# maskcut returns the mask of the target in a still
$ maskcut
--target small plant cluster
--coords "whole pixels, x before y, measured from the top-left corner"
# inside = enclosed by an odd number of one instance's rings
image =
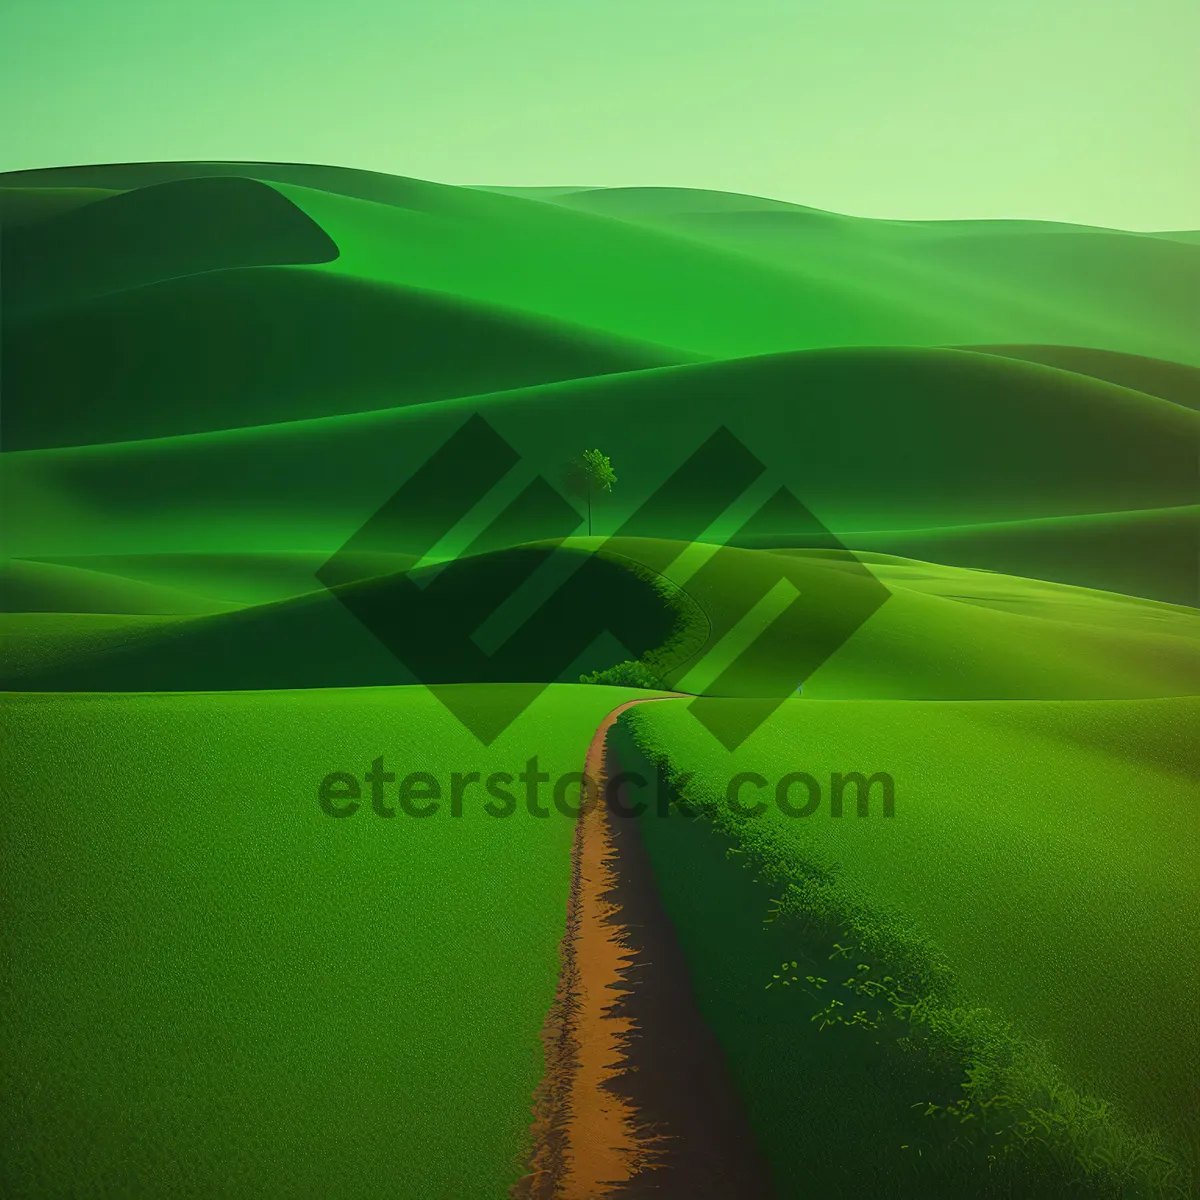
[[[986,1009],[952,1004],[934,994],[919,995],[889,974],[872,973],[872,964],[861,961],[861,948],[833,940],[828,962],[852,961],[835,980],[815,971],[803,975],[797,959],[783,962],[765,986],[794,988],[810,997],[818,1007],[809,1017],[818,1032],[835,1028],[890,1032],[898,1049],[931,1067],[930,1080],[943,1077],[947,1066],[959,1076],[953,1093],[912,1106],[950,1129],[940,1140],[947,1153],[980,1151],[989,1170],[998,1173],[1025,1166],[1034,1177],[1050,1169],[1074,1195],[1181,1199],[1191,1194],[1185,1172],[1157,1140],[1132,1130],[1106,1102],[1080,1093],[1068,1086],[1040,1048],[1027,1042]],[[837,986],[849,992],[854,1000],[831,994]],[[836,977],[839,968],[824,968]]]
[[[639,688],[651,690],[665,690],[662,683],[650,668],[640,661],[627,660],[608,668],[580,676],[580,683]]]
[[[903,916],[865,903],[842,885],[836,865],[823,860],[818,846],[774,837],[769,827],[733,816],[676,771],[662,752],[676,797],[735,841],[731,852],[756,878],[780,889],[764,921],[793,930],[800,953],[780,965],[765,986],[804,996],[814,1034],[869,1038],[880,1046],[892,1046],[929,1092],[913,1111],[930,1121],[930,1133],[914,1151],[937,1177],[960,1180],[980,1195],[1026,1195],[1051,1183],[1065,1196],[1178,1200],[1192,1195],[1190,1174],[1156,1137],[1136,1130],[1106,1102],[1075,1090],[1066,1083],[1044,1050],[985,1008],[960,1003],[953,969]]]
[[[909,1093],[916,1126],[899,1150],[912,1164],[914,1186],[952,1186],[954,1195],[989,1197],[1075,1196],[1083,1200],[1181,1200],[1194,1195],[1192,1172],[1158,1136],[1137,1129],[1107,1102],[1069,1087],[1044,1047],[1032,1042],[986,1008],[961,1003],[954,971],[946,959],[903,914],[872,904],[842,882],[838,868],[815,841],[779,837],[770,824],[744,819],[719,803],[696,774],[682,772],[634,709],[627,716],[640,750],[667,775],[673,805],[683,814],[707,822],[732,843],[725,854],[776,892],[763,921],[785,932],[794,952],[774,970],[764,988],[784,990],[801,1003],[814,1035],[849,1038],[848,1055],[855,1045],[889,1063],[887,1076]]]
[[[810,1017],[810,1021],[818,1023],[818,1031],[837,1024],[868,1029],[879,1029],[887,1018],[884,1009],[875,1007],[873,1017],[866,1008],[849,1009],[845,1001],[826,997],[827,1002],[824,1007]],[[859,963],[856,969],[861,974],[842,981],[842,986],[849,989],[860,998],[864,998],[873,1004],[881,998],[896,1005],[902,992],[897,986],[894,977],[887,975],[880,979],[873,979],[868,976],[870,964]],[[766,986],[767,990],[776,985],[786,987],[799,982],[798,975],[790,973],[799,969],[796,961],[781,963],[781,969]],[[823,975],[806,974],[801,989],[821,1002],[814,993],[822,990],[831,981]],[[835,944],[835,956],[850,948]]]

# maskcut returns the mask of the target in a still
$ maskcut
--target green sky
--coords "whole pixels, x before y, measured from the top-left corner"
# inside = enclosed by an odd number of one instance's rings
[[[0,170],[101,161],[208,158],[321,161],[458,183],[694,186],[749,192],[860,215],[908,218],[997,217],[1047,218],[1138,229],[1200,227],[1200,88],[1191,78],[1200,37],[1200,4],[1187,0],[5,0],[0,3]]]

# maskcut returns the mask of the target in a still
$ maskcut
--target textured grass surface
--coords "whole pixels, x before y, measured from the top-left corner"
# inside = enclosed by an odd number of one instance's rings
[[[5,446],[13,450],[156,437],[373,410],[686,361],[687,356],[408,289],[298,268],[277,267],[246,271],[211,271],[83,300],[44,315],[12,321],[6,331],[5,381],[25,402],[5,420]],[[168,409],[155,403],[167,391],[178,403]],[[61,355],[63,345],[73,346],[69,359]]]
[[[276,602],[174,620],[106,622],[80,641],[86,620],[0,614],[6,635],[2,663],[9,686],[30,690],[168,691],[373,685],[424,682],[574,681],[581,674],[641,656],[667,685],[681,691],[736,696],[785,695],[802,679],[806,695],[821,699],[1117,699],[1191,694],[1200,675],[1200,619],[1195,610],[1108,593],[879,555],[807,551],[772,552],[639,538],[612,538],[520,547],[461,558],[442,569],[431,592],[415,587],[405,575],[388,574],[347,585],[335,596],[323,590]],[[37,564],[14,564],[35,574],[61,572],[109,581],[112,591],[133,601],[172,593],[99,572]],[[521,587],[531,587],[529,602],[488,641],[492,615]],[[789,588],[797,603],[782,611],[756,602],[779,586]],[[867,612],[881,598],[882,606],[842,644],[848,614]],[[157,566],[205,583],[174,560]],[[550,572],[544,593],[535,589],[538,572]],[[387,561],[367,559],[360,569],[370,572]],[[461,635],[479,626],[483,642]],[[59,627],[70,644],[54,644]]]
[[[1192,366],[1108,350],[1070,346],[1016,345],[1012,346],[983,346],[963,348],[1036,362],[1100,379],[1150,395],[1154,395],[1193,409],[1200,407],[1200,368]]]
[[[892,594],[882,607],[808,682],[805,693],[817,698],[1000,699],[1115,699],[1194,694],[1200,674],[1200,618],[1194,609],[1028,579],[864,554],[865,564]]]
[[[57,624],[51,616],[40,622],[23,613],[8,621],[1,661],[9,687],[45,691],[170,691],[357,686],[422,682],[575,682],[581,672],[680,641],[698,644],[707,628],[693,601],[630,558],[571,545],[554,554],[554,547],[532,545],[464,558],[448,564],[426,589],[407,575],[394,573],[352,582],[334,594],[324,589],[282,601],[217,613],[188,622],[122,622],[97,627],[94,637],[77,644],[77,657],[47,644]],[[543,605],[518,606],[513,628],[499,627],[492,642],[468,635],[488,629],[508,596],[548,567],[552,572]],[[150,586],[88,572],[112,580],[114,591],[136,593]],[[78,572],[76,568],[21,564],[40,571]]]
[[[214,612],[234,606],[229,603],[198,596],[181,589],[78,566],[8,560],[0,562],[0,608],[5,612],[25,613],[38,612],[87,614],[98,613],[164,615],[182,615]]]
[[[935,222],[867,220],[757,197],[689,189],[635,188],[583,189],[541,198],[571,210],[605,216],[674,235],[798,274],[809,281],[850,281],[881,299],[911,298],[944,329],[965,318],[997,328],[1056,330],[1052,338],[1023,335],[1013,341],[1058,341],[1197,362],[1186,315],[1200,262],[1187,234],[1181,239],[1040,221],[968,220]]]
[[[844,536],[845,544],[856,550],[867,550],[1045,580],[1054,580],[1084,587],[1121,592],[1193,608],[1200,606],[1200,505],[1105,513],[903,531],[864,531]]]
[[[423,678],[445,680],[498,729],[512,681],[567,679],[640,655],[684,691],[721,679],[730,699],[804,678],[804,693],[729,756],[677,702],[630,717],[645,749],[688,771],[702,800],[734,770],[890,771],[898,788],[894,820],[648,821],[646,833],[707,1014],[721,1037],[785,1195],[1095,1195],[1105,1154],[1116,1195],[1141,1195],[1160,1163],[1134,1160],[1155,1130],[1178,1150],[1194,1135],[1196,920],[1194,719],[1200,654],[1196,603],[1196,347],[1190,320],[1199,250],[1192,235],[1142,235],[1037,222],[868,221],[749,197],[673,189],[464,189],[357,171],[294,164],[145,163],[0,176],[4,263],[3,649],[6,819],[0,827],[5,1007],[0,1060],[4,1195],[139,1194],[459,1197],[501,1194],[520,1169],[568,881],[569,820],[466,815],[332,820],[317,805],[318,780],[332,770],[456,771],[578,771],[595,723],[632,689],[555,686],[486,750],[427,693],[412,678],[314,574],[474,412],[482,412],[521,460],[497,489],[499,504],[538,476],[557,487],[567,460],[594,445],[613,458],[619,484],[595,509],[597,533],[546,559],[572,516],[562,497],[507,513],[423,594],[402,578],[497,458],[461,462],[451,489],[352,544],[335,581]],[[923,1007],[869,1027],[812,1022],[828,992],[765,986],[803,954],[848,998],[840,941],[922,993]],[[731,439],[650,515],[623,526],[699,446],[724,428],[768,468],[759,480]],[[1016,1097],[975,1113],[988,1137],[958,1138],[964,1070],[991,1072],[977,1095]],[[536,582],[553,604],[526,626],[492,617],[511,585]],[[989,1139],[1001,1110],[1030,1124],[999,1168]],[[804,601],[786,620],[755,604],[775,588]],[[881,593],[891,595],[827,661],[854,614]],[[837,553],[818,521],[856,549],[872,573]]]
[[[176,590],[224,602],[249,605],[269,603],[321,590],[316,572],[329,557],[322,553],[280,553],[254,554],[177,554],[83,555],[59,560],[65,565]],[[402,571],[416,562],[412,555],[383,554],[351,559],[360,578]]]
[[[270,186],[246,178],[216,178],[178,181],[128,192],[64,211],[10,232],[2,249],[6,283],[4,306],[9,319],[192,274],[291,263],[315,263],[337,258],[338,248],[328,235]]]
[[[1200,700],[1181,698],[1132,702],[843,703],[792,700],[731,755],[677,702],[636,709],[626,719],[638,743],[654,759],[665,755],[673,771],[695,773],[683,795],[720,806],[715,821],[772,884],[738,914],[719,919],[688,879],[690,844],[671,821],[644,821],[671,913],[695,962],[700,1004],[728,1050],[754,1118],[782,1177],[802,1179],[807,1149],[797,1124],[811,1105],[797,1089],[839,1087],[831,1079],[792,1078],[771,1052],[792,1043],[775,1027],[791,1013],[802,1048],[820,1001],[798,986],[782,1000],[764,989],[782,958],[801,958],[805,918],[839,918],[856,948],[897,976],[926,974],[956,1003],[989,1009],[1044,1052],[1077,1092],[1106,1100],[1136,1130],[1159,1133],[1186,1159],[1195,1145],[1194,1085],[1200,1052],[1194,1019],[1200,885],[1194,852],[1200,768],[1191,734]],[[851,787],[843,819],[830,818],[832,772],[888,773],[895,780],[895,816],[884,819],[877,784],[870,818],[858,819]],[[797,770],[811,774],[822,786],[822,806],[809,818],[786,817],[773,802],[775,781]],[[723,803],[728,780],[740,771],[760,773],[771,785],[761,793],[748,783],[740,794],[747,808],[766,798],[770,808],[758,819],[739,818]],[[784,896],[798,921],[764,929],[772,896]],[[837,964],[805,963],[799,973],[833,977]],[[746,908],[758,908],[759,933],[748,937]],[[808,793],[797,784],[791,800],[802,805]]]
[[[678,557],[663,573],[695,602],[710,624],[706,640],[664,676],[671,685],[692,693],[704,688],[689,686],[689,674],[703,658],[699,684],[736,660],[744,669],[733,690],[709,694],[776,695],[781,660],[804,682],[805,695],[821,699],[1129,698],[1192,693],[1200,673],[1200,620],[1194,610],[1102,592],[876,554],[805,551],[767,552],[726,548],[705,561],[696,552]],[[797,610],[775,617],[749,605],[783,577],[798,593]],[[877,582],[887,588],[888,598],[844,643],[835,639],[848,610],[859,609]],[[627,553],[653,563],[656,543],[629,543]],[[731,646],[721,640],[733,629],[739,635]]]
[[[901,222],[855,218],[755,198],[683,189],[585,189],[538,203],[524,198],[359,171],[300,164],[150,163],[10,173],[0,183],[8,187],[132,188],[201,175],[246,175],[276,184],[339,243],[344,268],[377,278],[445,291],[705,354],[737,355],[824,345],[986,343],[1058,343],[1089,345],[1187,362],[1197,361],[1186,301],[1197,253],[1188,241],[1034,221]],[[571,283],[565,283],[561,265],[572,263]]]
[[[498,1197],[518,1173],[541,1064],[539,1030],[555,987],[569,873],[570,820],[528,816],[521,783],[512,785],[520,806],[507,820],[486,816],[481,785],[466,790],[462,816],[380,819],[365,804],[351,819],[333,820],[318,807],[319,780],[339,769],[362,777],[378,755],[397,775],[429,770],[449,797],[451,771],[519,774],[532,754],[551,775],[581,770],[588,740],[603,714],[630,694],[621,689],[566,687],[545,695],[487,751],[423,689],[207,695],[5,697],[2,744],[7,814],[1,835],[5,1012],[1,1060],[4,1157],[0,1190],[13,1198],[87,1194]]]
[[[5,387],[20,400],[5,413],[4,445],[15,450],[136,439],[376,409],[564,379],[687,361],[692,356],[645,346],[564,323],[381,281],[346,269],[324,274],[303,267],[340,258],[339,248],[323,229],[273,187],[249,179],[216,177],[167,183],[106,199],[17,230],[5,243]]]
[[[333,552],[478,408],[522,457],[523,467],[554,481],[585,438],[611,449],[621,482],[597,513],[598,532],[611,533],[723,425],[772,466],[772,485],[785,484],[835,533],[938,528],[1195,505],[1196,413],[1172,403],[1054,368],[954,350],[826,350],[644,371],[507,392],[500,395],[210,434],[12,454],[3,478],[4,500],[14,515],[3,530],[6,553],[23,558],[87,554]],[[694,513],[705,497],[687,495],[649,534],[694,537]],[[532,519],[513,540],[562,535]],[[1112,572],[1125,587],[1138,584],[1119,552]],[[754,510],[728,515],[723,533],[731,535]],[[773,532],[783,545],[794,531],[778,526]],[[375,548],[403,552],[404,543]]]
[[[938,533],[937,553],[960,563],[1191,602],[1194,464],[1196,371],[1178,325],[1199,260],[1186,241],[1033,222],[898,222],[865,220],[747,197],[672,189],[550,189],[532,199],[335,168],[273,164],[175,163],[76,168],[4,176],[14,228],[6,243],[4,446],[19,453],[7,462],[5,554],[23,556],[330,553],[475,409],[483,409],[531,468],[554,480],[583,441],[600,441],[620,466],[621,485],[599,516],[612,529],[720,425],[728,425],[838,535],[885,531],[862,548],[922,555],[896,538],[907,530]],[[1025,523],[1088,518],[1079,529]],[[928,349],[948,343],[976,346],[979,352]],[[526,540],[562,532],[530,527]]]

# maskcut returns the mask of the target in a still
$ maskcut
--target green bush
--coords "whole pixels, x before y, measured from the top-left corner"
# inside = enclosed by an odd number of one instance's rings
[[[623,662],[602,670],[580,676],[580,683],[642,688],[650,690],[665,690],[662,683],[642,661],[627,660]]]

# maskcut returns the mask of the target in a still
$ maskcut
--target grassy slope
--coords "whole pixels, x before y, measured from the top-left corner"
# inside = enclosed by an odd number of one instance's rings
[[[78,555],[58,560],[65,565],[200,595],[220,601],[249,605],[267,604],[323,589],[315,573],[329,557],[323,553],[233,554]],[[415,562],[413,555],[381,554],[353,560],[360,579],[405,570]]]
[[[327,269],[444,291],[547,316],[556,315],[595,329],[719,358],[827,345],[918,344],[950,340],[942,334],[952,327],[982,327],[965,314],[947,323],[935,299],[880,297],[851,279],[812,279],[658,232],[510,197],[424,184],[419,209],[380,204],[281,183],[280,190],[338,240],[343,256]]]
[[[1021,335],[995,341],[1050,342],[1099,347],[1200,365],[1189,316],[1200,260],[1194,246],[1149,235],[1047,222],[997,221],[908,222],[855,218],[760,198],[682,189],[623,188],[585,190],[551,198],[554,204],[578,211],[614,217],[646,228],[670,232],[768,264],[801,272],[809,279],[849,279],[883,297],[936,297],[947,315],[958,306],[995,328],[1058,330],[1053,337]]]
[[[173,182],[114,196],[54,215],[6,235],[2,248],[5,277],[4,307],[7,319],[83,299],[203,271],[295,263],[317,263],[337,258],[339,248],[319,226],[270,186],[247,178],[215,178]]]
[[[464,817],[380,820],[366,806],[352,819],[332,820],[317,806],[317,783],[332,770],[363,774],[377,755],[399,773],[427,769],[448,789],[450,771],[521,771],[532,754],[551,775],[580,770],[594,726],[627,692],[569,686],[547,694],[486,752],[424,689],[206,695],[5,697],[2,744],[8,812],[1,835],[6,1017],[0,1068],[5,1152],[0,1188],[6,1196],[64,1196],[86,1191],[297,1197],[499,1196],[519,1172],[541,1060],[538,1033],[555,987],[569,873],[570,821],[516,814],[504,821],[483,814],[478,786],[467,792]]]
[[[629,558],[568,545],[552,558],[553,545],[500,550],[455,561],[427,588],[416,587],[407,576],[389,575],[341,586],[336,595],[322,589],[290,599],[182,622],[104,625],[66,656],[46,642],[57,626],[69,635],[79,627],[75,620],[8,620],[4,675],[8,686],[28,690],[167,691],[360,686],[421,682],[576,681],[581,674],[670,643],[698,644],[708,626],[692,601]],[[518,586],[533,587],[536,598],[513,613],[507,637],[483,650],[465,635],[480,626]],[[538,573],[551,584],[543,608]],[[370,634],[351,612],[370,624]]]
[[[456,294],[706,355],[729,356],[825,345],[983,343],[1058,343],[1092,345],[1189,362],[1196,358],[1191,331],[1166,294],[1187,284],[1195,251],[1190,245],[1137,235],[1036,222],[891,222],[854,218],[744,197],[716,218],[737,223],[760,218],[801,224],[803,237],[788,257],[788,242],[770,234],[756,260],[740,239],[724,242],[671,215],[681,191],[670,189],[586,189],[546,204],[517,196],[343,169],[293,164],[181,163],[84,167],[10,174],[0,181],[8,186],[137,187],[198,175],[246,175],[275,183],[334,238],[343,254],[329,269]],[[684,208],[711,207],[711,193],[684,193]],[[1063,258],[1048,280],[1036,265],[1048,255]],[[611,196],[650,199],[612,207]],[[959,257],[946,260],[944,244]]]
[[[0,613],[0,658],[2,681],[5,690],[13,688],[18,680],[56,671],[77,671],[79,664],[97,655],[110,652],[113,646],[134,643],[141,639],[159,636],[174,623],[187,618],[157,614],[71,613],[31,611]]]
[[[878,552],[928,562],[950,563],[1033,579],[1055,579],[1075,586],[1133,594],[1176,605],[1199,606],[1197,562],[1199,506],[1170,509],[904,531],[866,531],[842,537],[857,552]],[[295,596],[320,588],[315,572],[327,558],[324,554],[87,555],[62,557],[61,563],[241,604],[262,604]],[[382,555],[361,567],[361,577],[403,569],[412,562],[411,556]],[[787,551],[773,534],[737,539],[737,546]],[[797,531],[797,542],[803,542],[803,531]]]
[[[1106,350],[1067,346],[1035,345],[993,345],[962,348],[1040,363],[1105,380],[1143,393],[1160,397],[1193,409],[1200,408],[1200,369],[1182,364]]]
[[[821,699],[1128,698],[1192,693],[1200,676],[1200,620],[1194,610],[1063,585],[865,553],[857,556],[890,595],[843,644],[835,635],[846,610],[858,610],[870,583],[856,562],[812,552],[773,553],[725,549],[689,578],[685,559],[664,572],[698,604],[711,624],[708,640],[695,656],[670,670],[666,681],[686,692],[703,690],[689,685],[688,673],[706,653],[700,679],[712,677],[734,656],[746,653],[736,643],[731,653],[717,642],[736,624],[745,635],[758,634],[760,673],[748,672],[732,695],[780,695],[780,662],[804,682],[805,694]],[[780,577],[789,578],[802,598],[795,614],[767,623],[772,613],[746,615],[748,607]],[[831,659],[821,661],[821,655],[831,645],[837,648]]]
[[[143,438],[376,408],[689,360],[688,354],[640,344],[574,326],[365,277],[344,263],[334,273],[315,273],[298,265],[339,260],[339,247],[316,223],[271,186],[248,179],[215,177],[164,183],[101,200],[19,229],[4,240],[4,325],[5,447],[17,449]]]
[[[119,193],[122,189],[111,189],[65,185],[29,186],[10,186],[6,183],[0,183],[0,229],[10,232],[19,227],[31,224],[61,213],[65,213]]]
[[[3,178],[9,184],[137,186],[200,174],[244,174],[274,183],[337,242],[342,254],[330,271],[440,291],[706,355],[736,355],[831,344],[914,343],[982,340],[985,327],[960,312],[949,324],[935,297],[928,312],[916,296],[881,298],[852,280],[809,280],[675,237],[510,196],[337,168],[265,164],[149,164],[13,174]]]
[[[1115,497],[1129,510],[1195,503],[1194,454],[1196,414],[1162,400],[1052,368],[955,350],[845,349],[759,357],[575,381],[480,398],[219,434],[8,456],[4,482],[16,519],[5,529],[9,555],[334,549],[478,408],[534,468],[553,478],[584,441],[603,446],[621,466],[621,480],[601,518],[610,530],[651,494],[684,457],[725,424],[834,531],[914,528],[1112,511]],[[680,456],[664,461],[664,445]]]
[[[1193,505],[1176,508],[1049,518],[903,531],[863,531],[843,537],[846,545],[856,550],[874,551],[1046,580],[1052,579],[1078,586],[1127,593],[1179,605],[1200,607],[1200,507]]]
[[[6,326],[5,386],[22,399],[8,411],[4,425],[5,446],[13,450],[148,438],[373,410],[685,361],[689,356],[415,290],[299,267],[261,267],[193,274],[74,303]]]
[[[316,662],[344,673],[318,682],[393,682],[394,663],[343,609],[312,589],[312,572],[476,406],[546,475],[583,444],[603,445],[622,478],[601,525],[612,530],[694,446],[725,422],[825,521],[859,546],[1178,598],[1182,572],[1164,580],[1159,549],[1131,568],[1128,545],[1151,531],[1181,546],[1195,517],[1195,429],[1189,369],[1143,356],[1197,360],[1180,322],[1195,252],[1187,242],[1024,222],[870,222],[774,202],[657,190],[581,190],[552,204],[334,168],[255,164],[152,164],[11,175],[18,225],[86,229],[110,204],[155,205],[172,178],[253,174],[273,190],[221,179],[173,195],[282,195],[339,246],[326,264],[221,271],[62,306],[19,331],[27,391],[82,398],[70,418],[80,442],[174,432],[172,410],[236,425],[392,405],[398,377],[419,380],[404,402],[528,383],[511,366],[575,376],[694,355],[719,357],[824,345],[970,343],[985,351],[837,349],[615,375],[457,401],[222,433],[7,456],[11,553],[87,558],[111,577],[25,563],[25,606],[116,605],[131,614],[20,612],[1,619],[24,686],[305,686]],[[521,1145],[565,879],[566,822],[332,822],[289,804],[327,770],[395,746],[397,759],[469,770],[532,737],[574,770],[594,721],[625,693],[558,688],[485,755],[426,695],[393,690],[166,696],[15,697],[5,772],[30,799],[6,827],[6,882],[22,916],[4,932],[20,994],[4,1091],[29,1100],[6,1110],[6,1140],[56,1159],[27,1191],[50,1195],[133,1162],[151,1190],[171,1190],[170,1157],[205,1190],[358,1195],[376,1184],[431,1197],[505,1185]],[[894,594],[870,621],[735,758],[767,772],[889,769],[900,787],[897,822],[763,822],[765,842],[820,859],[869,910],[893,909],[951,965],[963,997],[1010,1015],[1024,1035],[1045,1039],[1071,1081],[1184,1140],[1177,1116],[1197,1061],[1181,947],[1194,945],[1194,765],[1185,752],[1192,700],[1131,700],[1196,690],[1195,614],[1106,594],[874,555],[863,556]],[[709,972],[700,997],[728,1045],[782,1177],[811,1185],[812,1158],[858,1145],[865,1159],[896,1170],[888,1117],[857,1127],[835,1098],[853,1063],[822,1076],[794,995],[762,991],[779,955],[753,939],[765,906],[712,911],[682,847],[661,839],[657,863],[690,953]],[[675,589],[610,570],[587,587],[593,603],[632,613],[633,640],[674,639],[676,683],[780,574],[817,599],[820,623],[867,582],[828,555],[728,551],[694,576],[668,547],[609,547],[664,573]],[[732,761],[678,705],[662,705],[640,735],[712,784]],[[131,579],[257,608],[192,618],[144,615],[167,602]],[[764,661],[804,658],[804,622],[770,631]],[[158,347],[126,408],[128,339]],[[409,1058],[396,1069],[394,1028],[420,1008]],[[385,1112],[379,1122],[312,1124],[312,1111]],[[260,807],[244,800],[264,761],[277,764]],[[756,544],[794,545],[804,532],[777,523]],[[146,416],[155,397],[182,389],[189,402]],[[87,820],[72,816],[80,775],[88,780]],[[512,940],[541,968],[513,971]],[[35,1062],[60,1091],[31,1091]],[[370,920],[344,921],[347,893]],[[42,945],[64,946],[46,977]],[[175,334],[199,313],[205,336]],[[169,768],[189,782],[181,805]],[[622,657],[611,641],[583,652]]]
[[[674,770],[696,772],[684,793],[697,801],[718,801],[735,771],[758,771],[772,783],[790,771],[809,771],[824,788],[822,807],[808,820],[788,819],[773,806],[760,820],[718,819],[773,885],[757,897],[757,921],[770,915],[765,897],[820,871],[831,884],[833,909],[859,930],[855,950],[898,975],[914,962],[914,946],[949,969],[952,1001],[989,1008],[1012,1022],[1019,1037],[1043,1043],[1071,1086],[1113,1102],[1135,1128],[1161,1131],[1185,1157],[1195,1138],[1194,1084],[1200,1053],[1193,1016],[1200,884],[1193,852],[1200,768],[1190,734],[1199,702],[1189,699],[1126,702],[837,703],[793,700],[730,756],[679,703],[648,706],[628,718],[637,740],[653,756],[666,754]],[[853,1062],[814,1068],[824,1053],[809,1018],[826,999],[799,990],[763,992],[781,957],[799,957],[806,944],[802,924],[753,929],[754,913],[723,918],[695,887],[697,843],[668,822],[650,820],[644,825],[670,911],[695,964],[700,1005],[723,1041],[779,1180],[796,1188],[822,1156],[837,1152],[796,1134],[832,1107],[853,1153],[855,1120],[837,1081],[855,1077]],[[827,795],[832,771],[888,772],[896,781],[896,817],[867,819],[848,817],[830,821]],[[894,1118],[885,1105],[903,1093],[899,1083],[872,1096],[863,1162],[878,1156]],[[899,1146],[905,1135],[884,1150],[880,1169],[897,1181],[907,1173]],[[821,1167],[844,1184],[858,1167],[829,1159]],[[832,978],[838,968],[822,960],[801,970]]]
[[[679,690],[717,695],[785,696],[802,677],[807,694],[819,699],[1130,698],[1193,693],[1200,674],[1200,621],[1193,610],[1108,593],[865,553],[866,569],[844,555],[688,546],[664,540],[616,538],[603,545],[596,540],[504,550],[459,559],[441,572],[431,592],[415,588],[401,575],[382,576],[339,588],[343,603],[326,591],[188,620],[104,626],[67,654],[46,644],[58,621],[8,620],[5,675],[9,685],[28,690],[186,690],[361,686],[410,682],[414,675],[427,682],[574,680],[580,673],[646,654],[665,682]],[[518,585],[535,589],[509,620],[508,638],[481,650],[461,632],[477,629]],[[802,600],[785,613],[753,606],[783,579]],[[347,605],[395,648],[398,661],[347,612]],[[855,633],[846,613],[870,614],[883,603]],[[736,659],[740,668],[731,678],[721,674]],[[538,571],[553,582],[537,591]]]
[[[124,578],[105,572],[74,566],[11,560],[0,562],[0,611],[11,613],[46,612],[55,613],[103,614],[184,615],[214,612],[231,607],[228,603],[199,596],[177,588]]]

